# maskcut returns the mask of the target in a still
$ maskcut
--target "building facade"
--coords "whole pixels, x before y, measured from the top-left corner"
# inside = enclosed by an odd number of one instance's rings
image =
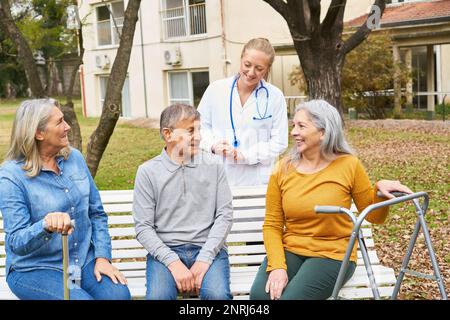
[[[412,105],[416,108],[428,110],[429,119],[433,118],[435,111],[435,104],[445,102],[450,104],[450,0],[418,1],[419,0],[401,1],[397,0],[392,2],[385,10],[381,20],[379,30],[388,31],[393,41],[393,61],[403,61],[412,72],[412,78],[405,88],[401,88],[399,83],[394,81],[394,92],[395,102],[394,111],[399,113],[402,106]],[[349,27],[359,27],[367,18],[366,14],[346,22]]]
[[[238,72],[242,47],[250,38],[261,37],[269,39],[278,53],[268,79],[283,91],[286,96],[297,96],[301,94],[297,88],[291,85],[288,77],[294,66],[300,64],[294,50],[285,50],[292,47],[292,39],[285,20],[272,8],[261,0],[142,0],[140,9],[127,76],[122,94],[122,116],[129,118],[144,117],[158,119],[161,112],[167,105],[177,102],[187,103],[196,106],[209,83],[215,80],[230,76]],[[124,13],[128,0],[103,1],[99,0],[79,0],[79,14],[83,23],[84,63],[81,76],[83,85],[83,113],[88,116],[100,116],[107,82],[119,43],[119,34],[123,25]],[[348,0],[344,20],[348,21],[369,12],[373,0]],[[322,1],[322,16],[324,16],[331,0]]]

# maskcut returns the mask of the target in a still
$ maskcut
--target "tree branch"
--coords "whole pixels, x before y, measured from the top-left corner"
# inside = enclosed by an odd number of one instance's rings
[[[92,176],[95,177],[100,161],[115,127],[120,115],[121,105],[121,93],[127,74],[135,31],[141,0],[129,0],[124,16],[124,21],[120,43],[111,71],[108,82],[100,120],[97,127],[91,135],[87,147],[87,152],[86,161]]]
[[[342,21],[341,15],[344,13],[346,4],[346,0],[332,0],[332,1],[329,7],[326,15],[322,23],[322,30],[324,30],[328,31],[333,28],[335,24],[339,19]]]
[[[309,0],[308,2],[310,11],[311,13],[311,30],[310,28],[311,33],[314,33],[319,28],[320,24],[320,19],[321,9],[320,0]]]
[[[298,31],[303,34],[305,34],[309,33],[310,29],[310,13],[307,1],[287,0],[288,14],[291,16],[295,16],[296,14],[299,18],[295,21],[296,26],[298,27]]]
[[[342,54],[346,54],[352,50],[356,47],[363,41],[366,39],[372,30],[372,29],[368,27],[368,20],[374,18],[369,14],[365,22],[359,28],[349,39],[345,41],[341,49]],[[380,20],[386,7],[385,0],[376,0],[373,6],[377,6],[380,10]]]
[[[8,0],[0,0],[0,25],[3,29],[6,35],[15,45],[18,53],[18,57],[24,66],[26,76],[28,84],[34,97],[45,97],[46,95],[44,91],[34,59],[32,52],[26,40],[21,32],[14,22],[12,17]]]
[[[301,26],[298,25],[297,21],[302,21],[305,17],[302,15],[298,17],[301,17],[296,20],[292,19],[298,15],[296,13],[292,13],[288,5],[285,1],[281,0],[263,0],[268,4],[280,14],[286,21],[294,41],[302,41],[309,40],[310,38],[308,31],[304,29],[302,30]]]

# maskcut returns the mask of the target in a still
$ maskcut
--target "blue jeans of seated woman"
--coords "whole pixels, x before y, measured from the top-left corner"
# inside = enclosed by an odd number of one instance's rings
[[[63,275],[62,271],[46,269],[35,269],[37,270],[23,272],[11,271],[7,278],[7,282],[11,290],[19,299],[28,300],[63,300],[64,296]],[[83,268],[81,272],[81,277],[80,288],[70,289],[70,300],[130,300],[131,298],[128,287],[119,283],[115,285],[108,276],[102,274],[101,282],[98,282],[94,274],[95,258]]]
[[[204,277],[201,286],[199,294],[201,300],[231,300],[232,296],[230,290],[230,269],[228,255],[227,251],[223,249],[218,253]],[[147,267],[146,274],[147,286],[146,299],[151,300],[176,300],[178,293],[176,283],[169,269],[163,264],[149,255],[147,255]],[[177,253],[180,259],[189,270],[192,267],[201,248],[195,245],[187,244],[188,245],[174,246],[170,248]]]

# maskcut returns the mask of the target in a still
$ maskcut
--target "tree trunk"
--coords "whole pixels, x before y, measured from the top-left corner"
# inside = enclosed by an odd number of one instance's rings
[[[50,57],[47,62],[46,79],[46,96],[52,96],[54,93],[54,59],[51,57]]]
[[[326,16],[321,20],[321,0],[263,0],[284,17],[287,23],[307,82],[309,96],[313,99],[324,99],[337,108],[342,118],[341,76],[346,54],[365,40],[371,31],[369,19],[380,19],[385,9],[385,0],[374,0],[374,6],[380,10],[373,10],[374,14],[378,12],[381,16],[368,15],[366,22],[359,27],[357,31],[345,41],[342,40],[343,22],[346,0],[331,0]]]
[[[29,46],[22,34],[15,24],[12,18],[8,0],[0,0],[0,27],[5,30],[6,34],[13,42],[16,46],[19,54],[19,59],[23,64],[30,89],[33,97],[37,98],[41,98],[51,95],[51,91],[53,87],[54,67],[54,59],[50,59],[47,72],[48,78],[47,84],[48,95],[46,93],[42,84],[38,68],[34,60],[33,55]],[[80,128],[73,105],[72,99],[73,89],[79,66],[82,64],[83,48],[82,37],[80,32],[79,36],[81,52],[79,59],[71,75],[71,79],[67,94],[67,100],[66,104],[61,106],[62,111],[65,119],[71,127],[69,134],[69,140],[72,146],[82,151],[82,141]]]
[[[71,73],[69,85],[65,93],[66,97],[66,104],[62,108],[66,122],[71,126],[71,130],[69,132],[69,140],[72,146],[82,152],[82,138],[81,131],[72,100],[73,96],[73,91],[80,66],[83,64],[84,48],[83,38],[82,33],[82,24],[80,24],[80,29],[76,31],[78,39],[79,55],[73,67],[72,73]],[[77,1],[73,0],[71,4],[77,5]],[[64,87],[64,80],[63,82],[63,89]]]
[[[62,110],[64,114],[65,121],[71,126],[71,130],[69,132],[69,140],[72,146],[78,150],[82,151],[82,137],[80,128],[78,120],[74,109],[74,105],[72,101],[73,94],[73,90],[75,85],[76,78],[78,75],[78,71],[83,62],[84,51],[83,42],[82,31],[81,27],[79,31],[77,31],[79,45],[80,51],[78,59],[75,64],[71,74],[70,79],[69,85],[66,92],[66,103],[63,107]]]
[[[40,79],[37,67],[35,63],[31,49],[20,31],[16,25],[12,17],[8,0],[0,0],[0,25],[3,29],[8,37],[10,38],[17,48],[19,58],[23,65],[28,83],[33,96],[37,98],[41,98],[46,96],[45,92]]]
[[[78,69],[82,62],[80,57],[79,61],[75,64],[70,77],[70,81],[69,86],[66,93],[66,103],[61,107],[62,113],[63,111],[65,121],[71,126],[68,136],[71,146],[81,151],[82,151],[82,139],[81,132],[78,120],[74,109],[74,105],[72,99],[73,93],[73,89],[78,73]]]
[[[302,69],[304,73],[308,88],[308,92],[310,99],[322,99],[328,102],[337,109],[342,117],[343,113],[341,91],[341,75],[345,56],[339,50],[341,40],[338,38],[332,38],[329,34],[326,36],[317,36],[307,41],[294,41],[294,45],[301,64]]]
[[[92,176],[95,177],[100,161],[119,118],[121,109],[121,93],[125,81],[131,53],[136,24],[141,1],[139,0],[129,0],[125,14],[124,21],[120,43],[108,82],[102,112],[98,126],[92,134],[87,145],[87,154],[86,161]]]
[[[335,57],[332,59],[327,58],[323,59],[317,58],[313,58],[308,56],[303,56],[301,60],[306,63],[302,63],[303,69],[307,83],[309,95],[310,99],[324,99],[337,109],[342,117],[343,111],[341,93],[341,78],[343,63],[343,59]],[[318,52],[321,49],[313,48],[310,50]],[[308,64],[304,61],[309,59]]]
[[[82,150],[82,141],[81,132],[77,117],[74,109],[74,105],[72,101],[70,101],[65,104],[61,106],[61,111],[63,112],[65,121],[71,126],[71,130],[68,132],[68,136],[71,146],[77,149],[81,152]]]

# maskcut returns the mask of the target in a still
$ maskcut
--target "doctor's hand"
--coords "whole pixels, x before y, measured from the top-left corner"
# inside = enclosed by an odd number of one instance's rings
[[[226,140],[222,140],[212,146],[211,151],[215,154],[220,156],[221,155],[224,157],[230,157],[232,154],[233,148]]]
[[[235,164],[240,163],[238,164],[242,164],[245,163],[245,159],[242,153],[236,149],[233,149],[232,154],[232,159]]]
[[[270,294],[271,301],[276,299],[276,300],[280,299],[282,293],[288,282],[288,278],[287,271],[284,269],[275,269],[270,272],[265,288],[265,292]]]

